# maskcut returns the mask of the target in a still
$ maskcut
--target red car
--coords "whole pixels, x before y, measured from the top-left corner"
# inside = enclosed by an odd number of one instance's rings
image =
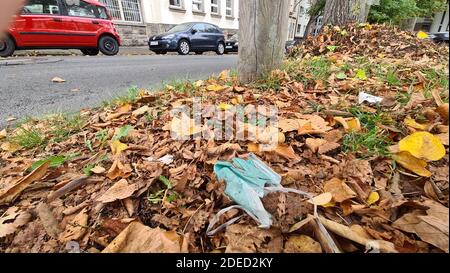
[[[111,17],[104,4],[93,0],[28,0],[20,15],[17,15],[4,38],[0,42],[0,57],[6,57],[11,56],[16,49],[80,49],[84,55],[97,55],[100,51],[105,55],[111,56],[118,54],[120,43],[120,37],[111,20]]]

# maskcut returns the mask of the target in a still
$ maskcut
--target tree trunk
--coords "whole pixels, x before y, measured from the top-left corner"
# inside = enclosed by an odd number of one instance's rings
[[[323,22],[323,26],[328,25],[343,25],[347,24],[351,22],[355,22],[362,23],[366,21],[368,13],[368,9],[370,9],[370,4],[365,0],[327,0],[325,6]]]
[[[287,41],[290,0],[280,0],[276,1],[270,0],[243,0],[239,1],[240,9],[240,32],[238,72],[239,81],[243,84],[253,82],[271,71],[280,67],[284,56],[285,41]]]
[[[307,38],[311,32],[311,28],[315,21],[317,20],[318,16],[312,16],[314,17],[310,17],[308,22],[305,28],[304,37],[305,38]]]

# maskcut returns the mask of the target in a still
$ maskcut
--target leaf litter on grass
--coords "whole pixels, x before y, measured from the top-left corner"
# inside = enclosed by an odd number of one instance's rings
[[[259,83],[240,86],[235,75],[226,71],[215,77],[184,86],[182,91],[174,86],[158,91],[135,90],[135,97],[111,103],[102,108],[80,111],[83,124],[62,137],[55,133],[55,124],[48,120],[35,120],[1,131],[0,168],[0,252],[64,252],[75,242],[82,252],[298,252],[448,252],[448,102],[448,48],[417,38],[414,34],[383,26],[350,25],[344,28],[325,28],[321,35],[308,39],[287,58],[283,69],[274,71]],[[240,219],[212,237],[205,235],[208,224],[218,211],[234,204],[225,193],[225,182],[217,180],[212,168],[218,160],[230,161],[234,157],[245,158],[253,152],[282,177],[282,185],[311,193],[315,198],[308,200],[291,194],[271,193],[263,199],[264,207],[274,217],[271,229],[259,229],[253,219],[232,208],[219,218],[220,224],[241,215]],[[244,112],[244,122],[232,130],[236,133],[238,127],[247,138],[222,140],[201,137],[218,134],[215,123],[229,119],[227,111],[238,105],[277,106],[279,124],[266,130],[257,129],[269,119],[254,120]],[[202,108],[197,110],[206,121],[200,127],[195,116],[172,115],[171,110],[179,106],[193,107],[195,97],[202,99]],[[319,206],[320,220],[333,236],[328,240],[313,216],[314,203]],[[359,103],[360,92],[382,98],[379,104]],[[34,211],[39,207],[47,208],[46,217],[38,217]],[[39,132],[39,139],[23,134],[31,129]],[[442,75],[446,76],[430,85],[433,79],[422,75]],[[273,140],[277,145],[268,145]]]

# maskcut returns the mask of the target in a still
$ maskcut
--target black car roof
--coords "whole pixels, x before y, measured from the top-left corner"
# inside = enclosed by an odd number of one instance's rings
[[[184,24],[193,24],[191,25],[198,24],[204,24],[211,25],[217,28],[221,28],[220,27],[214,24],[206,22],[187,22],[185,23],[181,23]]]

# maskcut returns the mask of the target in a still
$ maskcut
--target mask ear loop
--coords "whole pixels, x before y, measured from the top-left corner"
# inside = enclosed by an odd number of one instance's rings
[[[213,236],[220,231],[224,229],[230,225],[236,222],[244,216],[242,215],[238,216],[228,221],[221,225],[217,228],[213,230],[211,230],[214,226],[220,219],[220,216],[233,209],[240,209],[244,211],[254,220],[259,224],[261,224],[260,223],[256,216],[254,215],[249,211],[243,207],[239,205],[234,205],[223,209],[218,212],[210,222],[209,224],[206,232],[207,236]],[[267,228],[265,227],[259,226],[262,228]]]

